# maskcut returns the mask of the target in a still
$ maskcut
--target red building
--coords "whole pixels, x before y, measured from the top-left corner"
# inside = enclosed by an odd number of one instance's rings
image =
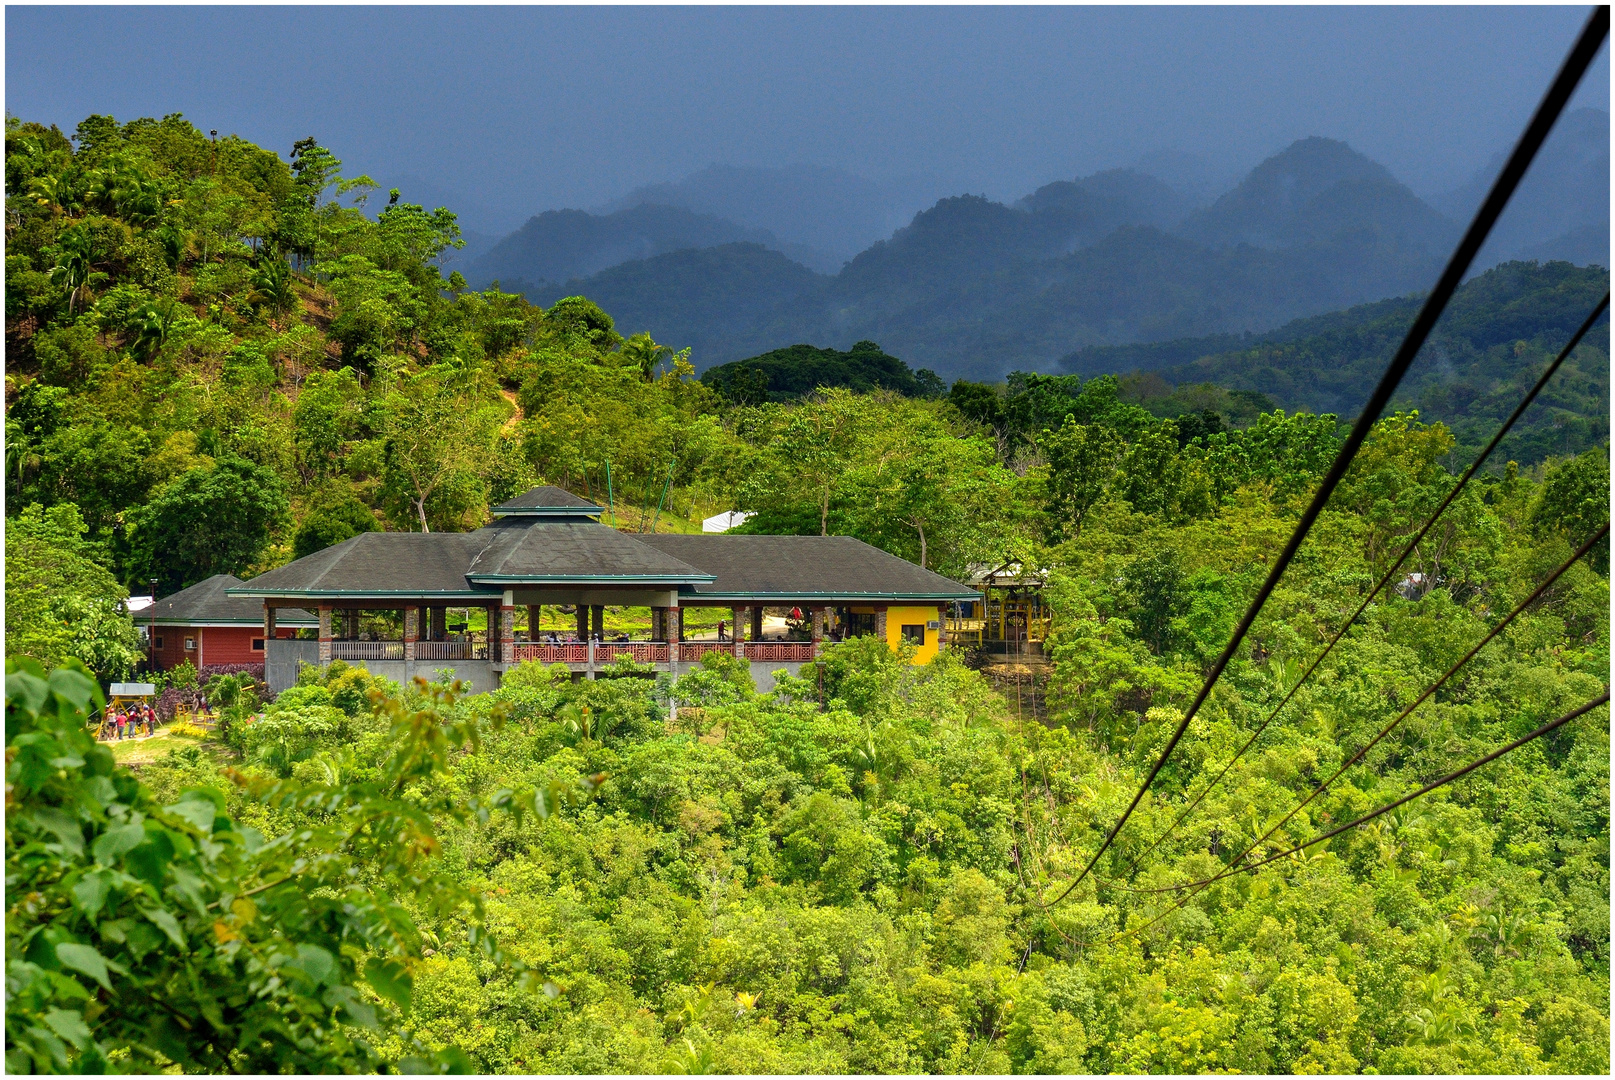
[[[226,590],[243,584],[237,577],[220,574],[162,599],[135,617],[136,624],[154,634],[156,667],[165,671],[188,660],[193,666],[236,664],[261,664],[265,663],[264,610],[261,601],[227,596]],[[277,611],[275,637],[292,638],[300,628],[318,629],[318,618],[301,609],[282,608]]]

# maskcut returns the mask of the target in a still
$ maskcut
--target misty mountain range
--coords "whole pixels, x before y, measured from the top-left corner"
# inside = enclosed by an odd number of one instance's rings
[[[462,266],[472,285],[499,284],[544,305],[566,295],[585,294],[612,313],[625,333],[648,329],[659,342],[692,349],[699,369],[801,342],[842,349],[863,339],[946,377],[997,378],[1010,369],[1051,370],[1061,358],[1088,347],[1261,332],[1298,318],[1428,288],[1501,164],[1502,155],[1460,189],[1423,201],[1382,166],[1341,142],[1315,137],[1298,141],[1262,163],[1212,202],[1137,167],[1048,184],[1010,205],[971,195],[944,197],[886,236],[907,192],[824,169],[752,169],[716,165],[675,184],[649,186],[595,212],[564,210],[540,214]],[[1519,190],[1474,271],[1516,258],[1607,264],[1609,246],[1609,116],[1586,108],[1565,117]],[[842,253],[874,235],[885,235],[839,263]],[[1174,174],[1170,159],[1156,171]]]

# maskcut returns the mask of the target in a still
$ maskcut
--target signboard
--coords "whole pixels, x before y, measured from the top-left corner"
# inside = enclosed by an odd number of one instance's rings
[[[155,685],[148,683],[112,683],[110,689],[110,695],[117,697],[133,697],[152,696],[155,692]]]

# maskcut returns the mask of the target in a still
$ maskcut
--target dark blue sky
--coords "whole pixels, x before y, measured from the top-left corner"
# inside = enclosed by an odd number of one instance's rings
[[[1210,173],[1229,178],[1299,137],[1315,134],[1343,139],[1389,167],[1423,196],[1457,186],[1516,136],[1587,15],[1586,7],[1030,8],[293,8],[7,7],[6,108],[12,114],[70,128],[92,111],[122,119],[181,111],[202,128],[237,134],[286,154],[295,139],[312,133],[358,170],[414,199],[448,202],[473,229],[509,228],[543,208],[599,205],[643,183],[674,179],[711,163],[831,166],[880,181],[922,177],[926,187],[1012,199],[1044,184],[1169,150],[1203,157]],[[1609,108],[1607,51],[1575,102]]]

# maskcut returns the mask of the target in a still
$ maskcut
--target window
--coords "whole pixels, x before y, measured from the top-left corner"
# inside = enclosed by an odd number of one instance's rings
[[[162,636],[157,636],[155,639],[155,648],[160,649],[164,648],[164,640]]]
[[[901,636],[904,641],[920,646],[925,645],[925,624],[902,624],[901,629]]]
[[[186,637],[184,647],[186,651],[195,651],[195,639],[192,637]]]
[[[265,647],[265,638],[253,638],[251,642],[251,651],[256,652],[263,652]]]

